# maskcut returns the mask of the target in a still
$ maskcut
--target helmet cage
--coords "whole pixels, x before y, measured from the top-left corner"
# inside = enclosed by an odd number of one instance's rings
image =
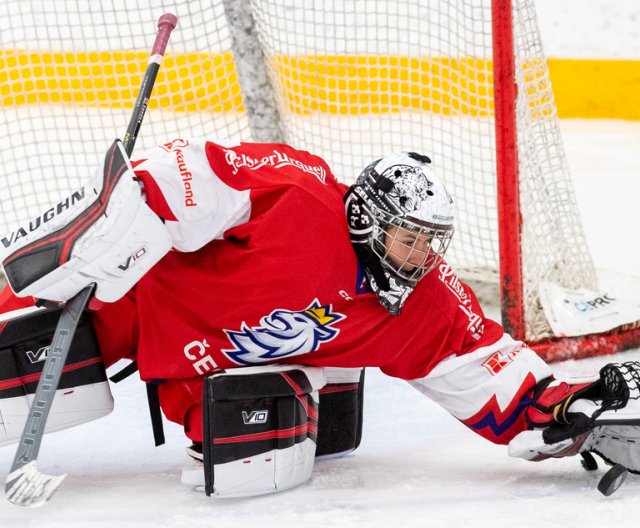
[[[428,273],[435,268],[442,259],[449,245],[454,231],[452,226],[437,225],[415,219],[409,216],[402,216],[385,212],[375,206],[372,211],[373,227],[371,238],[371,247],[373,251],[379,258],[382,265],[394,274],[413,286]],[[412,235],[408,239],[403,236],[407,231]]]

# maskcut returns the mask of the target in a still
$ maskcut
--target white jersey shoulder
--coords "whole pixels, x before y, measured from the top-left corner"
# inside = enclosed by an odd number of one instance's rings
[[[174,140],[137,153],[137,159],[142,161],[136,167],[136,171],[147,171],[160,189],[166,202],[173,214],[173,218],[166,219],[166,226],[171,236],[174,249],[186,252],[195,251],[214,239],[221,239],[225,231],[248,220],[251,209],[249,190],[239,191],[228,186],[220,178],[215,167],[211,167],[206,155],[207,140],[201,138],[195,139],[190,138]],[[216,143],[225,146],[225,141]]]

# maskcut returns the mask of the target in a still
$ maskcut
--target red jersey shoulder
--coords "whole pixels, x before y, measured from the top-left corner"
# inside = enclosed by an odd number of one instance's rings
[[[421,302],[433,303],[439,314],[439,318],[449,321],[450,328],[449,335],[449,344],[452,350],[458,355],[470,352],[478,348],[494,342],[502,336],[503,330],[497,323],[486,317],[472,289],[459,278],[452,266],[443,260],[436,268],[423,279],[414,292],[415,302]]]
[[[281,185],[298,185],[304,187],[315,186],[334,187],[339,186],[326,162],[321,158],[308,152],[296,149],[286,144],[268,143],[243,143],[230,147],[225,147],[212,142],[207,142],[206,153],[209,163],[220,179],[230,186],[240,190]]]
[[[473,338],[479,340],[484,332],[485,320],[483,312],[477,299],[471,288],[462,282],[451,265],[443,260],[433,271],[436,281],[444,287],[439,289],[447,297],[449,302],[452,306],[456,306],[458,317],[462,315],[462,319],[466,322],[466,329]]]

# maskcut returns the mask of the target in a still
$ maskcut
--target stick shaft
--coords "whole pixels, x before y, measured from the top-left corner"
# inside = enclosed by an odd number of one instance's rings
[[[5,493],[8,499],[15,504],[30,506],[41,504],[48,500],[65,476],[55,477],[38,472],[34,466],[39,451],[48,415],[63,372],[64,365],[80,318],[93,292],[95,285],[89,285],[66,303],[55,330],[49,354],[45,361],[34,397],[5,488]],[[126,153],[129,157],[133,150],[169,37],[177,22],[175,15],[165,14],[158,20],[158,32],[150,58],[123,142]]]
[[[59,319],[49,352],[43,367],[42,373],[38,383],[27,421],[25,425],[11,469],[12,472],[28,463],[36,458],[39,451],[44,429],[63,370],[66,359],[76,328],[85,306],[92,292],[93,287],[87,287],[67,303]]]
[[[139,130],[147,108],[149,99],[164,55],[171,32],[175,28],[177,21],[176,16],[168,13],[161,16],[158,22],[158,32],[154,43],[146,70],[144,74],[141,86],[133,111],[130,121],[123,139],[123,145],[128,156],[132,154]]]

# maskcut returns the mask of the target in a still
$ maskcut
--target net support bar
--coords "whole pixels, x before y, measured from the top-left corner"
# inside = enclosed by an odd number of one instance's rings
[[[281,126],[281,119],[275,93],[268,72],[254,17],[252,13],[250,0],[223,0],[224,10],[229,26],[235,65],[242,93],[253,141],[262,142],[284,142],[284,136]]]

